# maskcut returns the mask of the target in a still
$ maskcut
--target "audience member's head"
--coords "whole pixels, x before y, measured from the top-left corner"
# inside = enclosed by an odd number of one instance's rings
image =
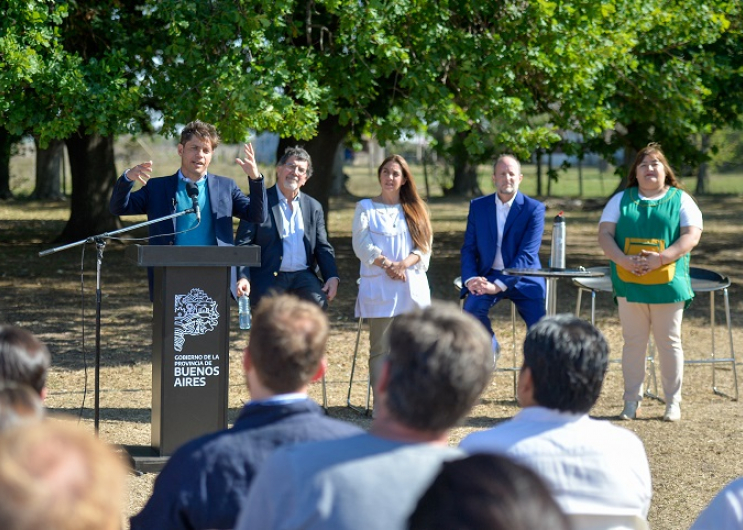
[[[53,529],[58,530],[119,530],[122,526],[125,474],[122,462],[105,444],[76,425],[60,421],[49,420],[9,430],[0,435],[0,528],[19,530]]]
[[[9,325],[2,325],[0,329],[0,381],[10,381],[30,386],[43,398],[46,391],[45,387],[47,375],[51,362],[51,358],[48,350],[45,345],[24,329]]]
[[[396,317],[389,329],[388,338],[390,349],[386,370],[386,378],[380,384],[384,405],[392,418],[408,427],[425,432],[443,432],[452,427],[466,415],[477,400],[491,377],[492,356],[489,336],[482,325],[470,315],[461,311],[455,304],[436,303],[432,306]]]
[[[601,332],[588,322],[569,314],[562,314],[543,318],[528,331],[524,344],[524,362],[521,373],[519,388],[519,399],[524,407],[532,404],[565,412],[578,413],[587,413],[595,403],[599,396],[608,366],[609,347]]]
[[[27,385],[18,384],[13,382],[4,382],[0,381],[0,433],[12,427],[24,425],[41,420],[44,416],[44,409],[40,395]]]
[[[445,462],[441,471],[419,501],[408,522],[409,530],[543,530],[570,530],[570,523],[553,498],[541,478],[530,469],[503,456],[478,454],[459,460]]]
[[[252,328],[245,358],[247,363],[251,363],[263,385],[275,393],[286,393],[298,391],[322,373],[324,356],[329,330],[327,317],[319,306],[291,295],[284,294],[275,296],[264,297],[260,302],[253,316]]]

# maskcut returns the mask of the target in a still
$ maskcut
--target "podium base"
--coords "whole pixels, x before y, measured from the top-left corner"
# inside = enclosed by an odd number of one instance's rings
[[[121,445],[121,449],[127,453],[126,457],[129,465],[134,472],[139,474],[150,473],[159,473],[168,461],[169,456],[160,456],[158,452],[150,446]]]

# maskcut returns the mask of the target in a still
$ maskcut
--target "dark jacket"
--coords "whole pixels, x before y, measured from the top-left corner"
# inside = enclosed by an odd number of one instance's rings
[[[131,519],[131,530],[212,529],[233,528],[242,505],[247,497],[250,485],[259,467],[274,450],[281,446],[307,441],[333,439],[355,435],[363,432],[359,427],[327,417],[318,405],[308,399],[294,403],[269,405],[250,403],[246,405],[232,428],[199,438],[185,444],[172,455],[156,480],[152,496],[141,512]]]
[[[255,305],[263,295],[272,288],[282,263],[283,253],[283,244],[279,231],[281,214],[277,187],[274,185],[267,190],[268,210],[267,221],[260,223],[241,221],[237,232],[236,245],[252,244],[261,246],[261,267],[238,267],[238,278],[247,278],[251,286],[250,292],[251,304]],[[306,194],[300,193],[299,200],[304,226],[304,240],[308,269],[316,274],[318,268],[323,283],[338,275],[333,248],[328,241],[323,211],[319,202]]]
[[[246,196],[232,179],[208,173],[207,180],[210,201],[209,212],[212,219],[218,246],[232,246],[234,242],[233,217],[255,222],[265,222],[267,215],[266,205],[267,203],[264,179],[256,180],[249,179],[250,196]],[[116,182],[109,204],[110,212],[115,215],[129,215],[146,214],[149,221],[174,214],[176,210],[176,195],[179,177],[177,173],[170,176],[150,179],[147,184],[136,191],[131,193],[134,184],[123,175]],[[176,218],[149,225],[150,245],[175,245]],[[152,270],[149,268],[150,297],[152,300],[153,277]],[[231,288],[235,283],[235,271],[233,270]]]

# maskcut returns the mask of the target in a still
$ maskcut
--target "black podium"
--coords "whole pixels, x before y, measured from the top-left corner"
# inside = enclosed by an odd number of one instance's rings
[[[155,246],[135,245],[126,250],[127,257],[142,267],[154,267],[153,331],[152,368],[153,373],[151,426],[152,430],[150,456],[163,457],[170,455],[183,443],[204,434],[227,428],[229,368],[230,289],[231,267],[239,265],[252,266],[260,265],[260,246]]]

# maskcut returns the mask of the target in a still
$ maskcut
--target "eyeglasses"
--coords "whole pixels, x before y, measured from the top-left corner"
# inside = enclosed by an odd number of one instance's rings
[[[309,169],[305,167],[301,167],[293,163],[287,163],[289,164],[284,164],[284,168],[285,167],[298,175],[306,175]]]

